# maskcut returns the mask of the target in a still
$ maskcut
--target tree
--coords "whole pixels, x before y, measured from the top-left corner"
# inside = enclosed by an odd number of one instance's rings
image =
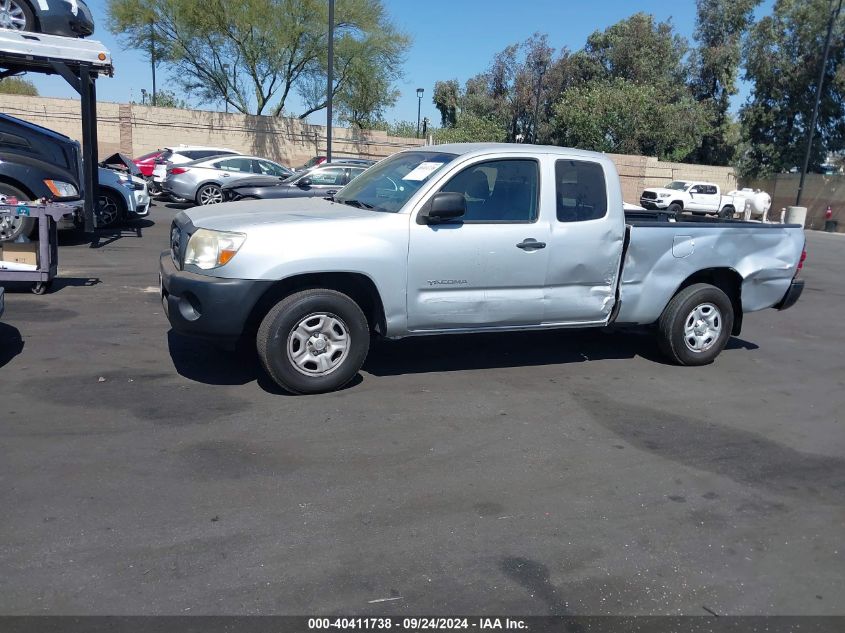
[[[475,142],[501,142],[506,140],[507,131],[498,121],[477,116],[467,113],[463,113],[458,115],[455,125],[450,127],[443,127],[431,131],[433,138],[440,143]]]
[[[460,87],[457,79],[445,81],[437,81],[434,86],[433,102],[441,115],[441,125],[444,127],[451,127],[455,125],[457,120],[457,112],[460,95]]]
[[[30,96],[38,96],[39,94],[37,89],[33,82],[22,78],[14,77],[9,77],[0,80],[0,94],[8,94]]]
[[[777,0],[772,15],[764,17],[751,29],[745,49],[745,78],[755,84],[750,99],[740,110],[743,147],[736,164],[742,176],[758,178],[802,166],[822,60],[825,36],[833,5],[830,0]],[[828,153],[845,150],[845,20],[841,16],[834,28],[829,57],[824,72],[824,82],[810,163],[811,170],[818,169]]]
[[[738,133],[735,122],[729,113],[730,99],[737,91],[736,84],[741,58],[741,39],[751,23],[753,9],[761,0],[697,0],[697,17],[694,37],[700,46],[692,54],[690,87],[694,97],[708,107],[710,130],[703,137],[700,146],[693,155],[695,162],[716,165],[727,165],[731,163],[735,152]]]
[[[566,91],[557,105],[553,122],[555,139],[559,144],[596,151],[654,156],[664,160],[679,161],[686,159],[696,148],[707,125],[707,115],[704,107],[688,96],[674,102],[666,101],[659,86],[651,83],[638,83],[624,78],[613,78],[608,80],[592,81]]]
[[[240,112],[283,114],[292,91],[298,91],[307,105],[300,118],[326,107],[325,82],[327,59],[327,3],[322,0],[204,0],[108,0],[109,29],[127,46],[147,51],[151,40],[156,44],[157,55],[171,70],[184,89],[202,102],[227,102]],[[360,112],[361,94],[366,85],[360,80],[369,72],[382,84],[389,83],[399,75],[410,39],[390,23],[381,0],[337,0],[335,33],[335,81],[332,91],[341,108],[344,97],[358,99],[349,111]],[[389,100],[390,90],[378,90],[381,96]],[[384,102],[371,103],[367,107],[385,106]]]
[[[190,105],[187,101],[178,97],[174,91],[161,89],[157,91],[156,98],[156,107],[182,109],[189,109]],[[143,105],[153,105],[150,103],[146,103]]]
[[[654,16],[640,12],[609,27],[601,32],[597,31],[588,37],[582,54],[585,58],[583,65],[588,78],[619,78],[637,83],[658,84],[665,87],[683,86],[685,77],[684,57],[688,49],[688,44],[684,38],[675,33],[671,21],[655,22]]]

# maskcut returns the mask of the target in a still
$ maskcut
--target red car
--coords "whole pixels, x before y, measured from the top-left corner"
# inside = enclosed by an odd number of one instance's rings
[[[138,158],[133,159],[133,161],[140,170],[144,177],[148,178],[152,177],[157,158],[163,153],[163,150],[156,150],[156,151],[146,154]]]

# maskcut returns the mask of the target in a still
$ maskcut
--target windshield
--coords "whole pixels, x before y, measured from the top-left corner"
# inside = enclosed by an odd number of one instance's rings
[[[690,183],[682,181],[674,181],[665,186],[666,190],[667,189],[684,191],[690,187]]]
[[[387,212],[398,212],[411,196],[434,174],[455,158],[456,154],[418,151],[400,152],[367,170],[342,189],[335,198],[336,202]]]

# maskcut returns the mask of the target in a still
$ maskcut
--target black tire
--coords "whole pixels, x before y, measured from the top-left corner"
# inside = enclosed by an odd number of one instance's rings
[[[727,205],[723,208],[722,208],[718,214],[719,219],[732,219],[735,213],[735,208],[731,205]]]
[[[687,287],[676,294],[666,307],[658,322],[659,341],[661,349],[668,358],[679,365],[695,366],[712,363],[724,348],[731,335],[734,319],[733,305],[729,297],[721,289],[708,284],[700,283]],[[705,338],[704,347],[698,351],[691,348],[689,341],[695,341],[695,337],[688,339],[686,332],[686,327],[701,322],[695,319],[693,311],[704,306],[716,307],[719,324],[719,333],[710,339]],[[707,337],[706,332],[713,331],[704,324],[702,336]],[[710,312],[710,318],[715,318],[714,314]]]
[[[198,189],[195,200],[197,205],[207,205],[220,203],[224,202],[223,192],[219,185],[211,183],[204,185]]]
[[[259,357],[266,372],[280,387],[294,394],[309,394],[333,391],[342,387],[355,377],[365,360],[369,349],[370,333],[367,319],[358,305],[348,296],[336,291],[327,289],[309,289],[290,295],[275,305],[264,318],[259,327],[256,338],[256,344]],[[295,334],[303,323],[313,327],[316,320],[324,317],[337,320],[332,328],[335,333],[345,332],[348,343],[342,355],[334,358],[337,353],[332,342],[322,343],[327,346],[324,351],[317,349],[317,354],[303,354],[309,358],[326,357],[321,359],[328,363],[337,362],[336,366],[321,373],[316,361],[303,360],[298,366],[291,358],[291,353],[295,353],[305,345],[310,345],[309,349],[316,349],[312,338],[302,344]],[[339,323],[339,330],[333,329]],[[309,361],[314,367],[308,367]]]
[[[667,212],[670,218],[674,218],[677,222],[681,219],[683,208],[679,203],[673,201],[667,208]]]
[[[7,215],[0,221],[0,242],[5,241],[12,241],[18,238],[20,235],[31,236],[36,232],[37,226],[37,222],[36,218],[26,217],[19,217],[15,220],[10,220]],[[30,197],[19,189],[6,183],[0,182],[0,195],[12,196],[16,197],[19,201],[28,201]]]
[[[97,218],[97,227],[102,228],[114,226],[121,221],[125,220],[127,216],[127,210],[125,200],[116,193],[110,190],[101,188],[98,196],[96,212]]]

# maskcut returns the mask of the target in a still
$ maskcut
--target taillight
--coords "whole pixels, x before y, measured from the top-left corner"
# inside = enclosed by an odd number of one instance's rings
[[[168,171],[174,175],[179,175],[185,173],[190,170],[188,168],[176,167],[175,167]]]
[[[796,271],[796,276],[803,267],[803,265],[807,257],[807,255],[806,248],[803,248],[802,251]]]

